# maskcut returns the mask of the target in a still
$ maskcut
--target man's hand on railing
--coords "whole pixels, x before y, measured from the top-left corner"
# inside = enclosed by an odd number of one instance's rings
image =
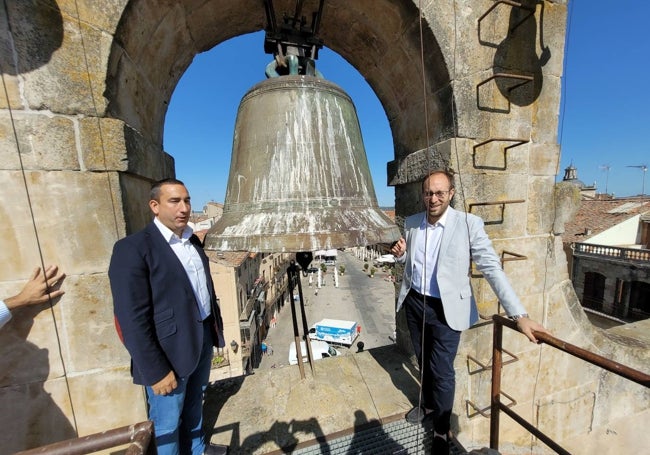
[[[551,334],[545,327],[533,320],[527,317],[521,317],[516,321],[518,330],[526,336],[530,341],[534,343],[538,343],[538,341],[532,332],[535,331],[542,332],[551,335]]]

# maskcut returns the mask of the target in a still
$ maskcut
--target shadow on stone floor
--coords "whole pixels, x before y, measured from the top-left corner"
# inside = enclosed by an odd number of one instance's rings
[[[330,453],[327,441],[338,432],[354,433],[356,427],[363,427],[359,420],[363,414],[364,421],[384,423],[388,419],[401,418],[418,400],[419,387],[414,375],[417,371],[408,357],[394,344],[314,363],[315,375],[311,375],[306,363],[307,378],[300,380],[297,366],[260,371],[248,376],[217,381],[207,388],[204,415],[206,433],[215,443],[228,444],[231,454],[269,453],[279,449],[289,453],[308,441],[321,446],[320,453]],[[399,447],[398,441],[393,446]]]

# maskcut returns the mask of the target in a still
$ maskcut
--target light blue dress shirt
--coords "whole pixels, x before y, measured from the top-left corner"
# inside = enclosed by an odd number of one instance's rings
[[[12,317],[10,310],[8,308],[4,302],[4,301],[0,300],[0,328],[2,328]]]
[[[439,255],[442,236],[447,216],[447,210],[434,225],[428,223],[426,214],[425,214],[417,234],[417,239],[414,243],[415,249],[413,256],[413,272],[411,284],[411,288],[420,294],[433,297],[440,298],[440,291],[437,280],[438,259]]]
[[[206,279],[206,272],[201,259],[193,244],[189,240],[193,233],[192,227],[186,226],[180,238],[155,217],[154,223],[169,244],[183,266],[190,281],[197,301],[199,305],[200,314],[202,319],[207,318],[211,313],[211,302]]]

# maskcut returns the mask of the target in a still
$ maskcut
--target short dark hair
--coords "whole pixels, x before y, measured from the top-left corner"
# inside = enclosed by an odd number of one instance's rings
[[[438,174],[442,174],[446,176],[450,184],[450,189],[455,189],[455,185],[454,172],[450,170],[444,169],[436,169],[429,171],[422,181],[422,190],[424,190],[424,186],[428,179],[433,175]]]
[[[150,192],[150,200],[154,200],[159,201],[161,189],[162,186],[167,185],[179,185],[186,186],[183,182],[177,179],[173,178],[167,178],[155,182],[152,184]]]

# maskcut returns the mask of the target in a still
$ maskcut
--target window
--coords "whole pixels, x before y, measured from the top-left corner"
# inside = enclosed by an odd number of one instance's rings
[[[641,235],[640,236],[640,243],[644,249],[650,249],[650,220],[643,220],[640,224]]]
[[[635,320],[646,319],[650,317],[650,284],[648,283],[637,281],[630,282],[630,297],[629,304],[630,312],[629,316]]]
[[[584,283],[582,301],[583,306],[600,311],[602,310],[604,297],[605,284],[606,280],[605,276],[599,273],[593,272],[586,272],[584,276]]]

